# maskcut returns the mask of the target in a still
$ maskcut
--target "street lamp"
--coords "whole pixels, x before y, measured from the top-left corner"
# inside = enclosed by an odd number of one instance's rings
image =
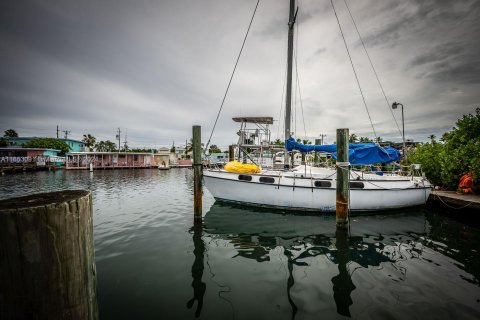
[[[402,133],[403,149],[403,153],[405,161],[406,163],[407,158],[405,141],[405,137],[404,120],[404,115],[403,104],[395,102],[392,105],[392,109],[397,109],[398,106],[401,106],[402,114]]]

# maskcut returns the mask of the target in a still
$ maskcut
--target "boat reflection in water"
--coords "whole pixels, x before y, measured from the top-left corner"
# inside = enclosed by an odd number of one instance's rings
[[[461,313],[467,317],[478,315],[475,300],[467,293],[472,287],[478,289],[478,274],[468,274],[469,268],[448,258],[449,252],[457,254],[461,251],[441,244],[427,237],[431,233],[442,237],[427,220],[425,212],[417,211],[352,217],[351,230],[342,232],[335,229],[335,219],[334,215],[314,216],[287,214],[276,211],[250,208],[246,210],[239,206],[216,202],[204,216],[204,225],[192,228],[195,259],[192,269],[194,296],[187,304],[190,309],[195,299],[198,303],[195,316],[200,317],[206,286],[202,279],[205,258],[214,287],[218,285],[218,297],[229,303],[233,318],[242,319],[251,317],[300,318],[313,318],[319,315],[338,317],[343,316],[361,318],[394,318],[400,313],[415,315],[434,307],[438,315],[448,315],[452,312]],[[468,288],[464,293],[449,293],[450,286],[458,286],[459,281]],[[455,274],[459,276],[450,281],[444,279]],[[220,318],[225,317],[220,308],[217,314]],[[445,252],[435,252],[441,246]]]

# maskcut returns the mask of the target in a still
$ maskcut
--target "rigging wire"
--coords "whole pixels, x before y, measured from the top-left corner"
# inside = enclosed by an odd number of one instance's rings
[[[282,133],[284,130],[284,121],[280,121],[280,119],[284,118],[284,116],[282,117],[283,106],[284,102],[285,92],[286,87],[287,69],[287,64],[286,62],[285,68],[284,79],[282,95],[281,101],[281,105],[279,114],[279,118],[277,130],[277,137],[281,137],[279,132],[280,128],[280,123],[283,123]],[[277,138],[279,139],[281,138]]]
[[[402,135],[399,125],[395,116],[392,109],[383,87],[380,80],[369,54],[367,50],[363,39],[357,27],[357,25],[352,14],[346,1],[347,0],[344,0],[345,5],[351,18],[356,30],[362,44],[364,50],[369,61],[378,83],[381,89],[383,95],[387,104],[387,107],[390,111],[397,127],[399,134]]]
[[[252,15],[248,28],[246,33],[239,53],[231,75],[228,84],[217,115],[214,124],[213,128],[207,143],[204,149],[204,153],[206,153],[215,129],[221,112],[232,81],[240,58],[245,44],[249,33],[249,31],[253,22],[259,3],[260,0],[257,0],[257,2]]]
[[[361,88],[360,84],[350,53],[341,26],[336,10],[333,3],[333,0],[331,0],[331,4],[338,24],[342,38],[344,42],[349,59],[356,79],[357,84],[359,88],[365,108],[371,125],[372,127],[375,138],[378,140],[378,138],[371,118],[366,102],[363,92]]]
[[[300,105],[301,112],[302,116],[304,131],[304,139],[307,140],[307,134],[305,121],[303,105],[303,101],[301,93],[300,80],[298,72],[297,57],[297,55],[295,55],[295,59],[296,77],[296,84],[298,92]]]
[[[295,44],[294,56],[295,66],[296,84],[295,95],[295,133],[297,133],[296,127],[297,121],[296,122],[297,116],[297,100],[299,101],[302,117],[304,132],[304,140],[308,139],[307,138],[306,128],[305,121],[303,105],[303,101],[301,93],[300,80],[300,78],[298,70],[298,47],[299,31],[299,27],[300,23],[299,22],[297,23],[296,34],[297,32],[295,39],[296,43]],[[297,98],[297,91],[298,92],[298,100]],[[300,18],[297,18],[297,22],[299,19]]]

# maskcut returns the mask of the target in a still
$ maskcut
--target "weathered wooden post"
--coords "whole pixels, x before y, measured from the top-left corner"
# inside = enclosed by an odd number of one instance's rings
[[[229,161],[233,161],[235,160],[234,151],[235,145],[229,145]]]
[[[201,126],[194,125],[192,129],[193,133],[193,140],[194,176],[194,222],[201,222],[202,218],[202,180],[203,168],[201,154]]]
[[[337,166],[336,197],[336,222],[337,228],[346,228],[348,223],[349,194],[349,159],[348,155],[349,151],[348,139],[349,135],[349,129],[337,129],[336,137],[337,141]]]
[[[0,319],[98,319],[94,249],[93,243],[92,198],[90,191],[75,190],[38,194],[0,201]]]

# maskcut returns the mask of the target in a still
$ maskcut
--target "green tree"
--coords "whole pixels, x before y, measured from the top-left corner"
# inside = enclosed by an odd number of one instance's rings
[[[373,142],[370,138],[366,137],[360,137],[359,142],[362,143],[366,143]]]
[[[109,140],[105,140],[107,141],[99,141],[95,146],[95,150],[99,152],[113,152],[117,151],[115,143]]]
[[[279,146],[283,147],[284,145],[284,141],[283,141],[280,139],[276,139],[273,143],[273,145],[278,146]]]
[[[216,146],[218,145],[211,145],[209,148],[209,152],[210,154],[215,153],[219,153],[223,152]]]
[[[0,147],[7,147],[8,145],[8,141],[2,137],[0,139]]]
[[[70,151],[70,147],[63,141],[59,139],[53,138],[36,138],[27,142],[22,145],[23,148],[40,148],[53,149],[60,150],[62,154],[64,154]]]
[[[7,129],[9,130],[4,131],[4,137],[11,138],[18,137],[18,133],[13,129]]]
[[[356,143],[358,140],[358,138],[356,134],[355,133],[351,133],[353,134],[350,134],[349,139],[349,143]]]
[[[456,122],[456,127],[451,131],[446,133],[441,137],[444,144],[445,161],[442,165],[442,179],[445,184],[451,188],[456,187],[461,176],[466,173],[470,172],[474,172],[477,182],[480,177],[480,108],[476,108],[476,115],[469,114],[464,116]]]
[[[90,150],[95,146],[96,142],[96,138],[90,134],[85,135],[84,133],[82,141],[89,150]]]
[[[474,172],[477,188],[480,175],[480,108],[476,108],[476,115],[469,114],[464,116],[456,122],[456,126],[451,131],[444,133],[441,139],[442,143],[436,141],[434,135],[430,136],[431,142],[418,147],[410,154],[408,159],[410,163],[418,163],[422,164],[423,169],[432,183],[446,187],[448,189],[455,190],[458,185],[460,177],[466,173]]]
[[[418,163],[422,165],[422,169],[425,173],[429,181],[435,185],[443,185],[442,180],[441,165],[444,161],[444,146],[433,139],[430,143],[427,143],[417,146],[415,150],[408,156],[408,160],[409,164]]]

